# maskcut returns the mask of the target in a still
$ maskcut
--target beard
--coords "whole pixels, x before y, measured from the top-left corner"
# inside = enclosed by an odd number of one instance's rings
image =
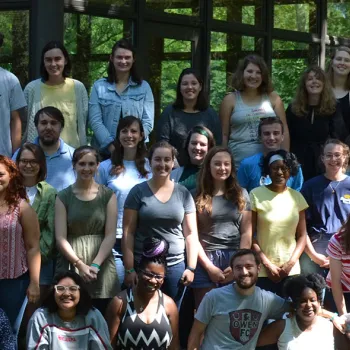
[[[241,279],[243,277],[236,279],[235,280],[235,281],[238,287],[242,289],[249,289],[255,285],[258,279],[258,275],[254,276],[246,276],[250,278],[250,281],[248,282],[242,282]]]
[[[39,139],[41,143],[45,146],[52,146],[58,142],[59,138],[50,138],[40,137],[39,135]]]

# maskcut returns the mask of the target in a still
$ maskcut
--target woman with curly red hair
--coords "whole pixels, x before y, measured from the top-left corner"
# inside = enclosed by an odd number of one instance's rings
[[[22,183],[21,175],[14,162],[5,156],[0,155],[0,269],[0,306],[6,313],[13,327],[26,294],[29,302],[34,303],[39,299],[39,279],[41,258],[40,257],[39,241],[40,233],[38,220],[35,212],[26,200],[26,190]]]

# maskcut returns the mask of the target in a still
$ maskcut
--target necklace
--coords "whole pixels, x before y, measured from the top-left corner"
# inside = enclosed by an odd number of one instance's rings
[[[340,183],[342,181],[338,181],[335,187],[333,187],[331,182],[330,181],[329,185],[332,190],[332,194],[335,194],[336,193],[336,189]]]

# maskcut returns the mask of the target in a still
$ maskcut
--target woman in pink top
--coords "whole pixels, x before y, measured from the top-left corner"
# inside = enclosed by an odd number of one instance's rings
[[[39,299],[39,277],[41,260],[40,256],[39,241],[40,233],[38,220],[35,212],[26,200],[26,191],[23,185],[19,171],[14,162],[4,156],[0,155],[0,306],[6,313],[13,328],[18,313],[27,293],[29,302],[34,303]]]

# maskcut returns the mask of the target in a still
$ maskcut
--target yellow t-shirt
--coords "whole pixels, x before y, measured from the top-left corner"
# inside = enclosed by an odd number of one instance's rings
[[[80,143],[78,133],[77,119],[76,110],[76,99],[73,79],[66,78],[64,83],[57,85],[53,86],[42,83],[41,86],[41,107],[52,106],[58,108],[63,114],[65,121],[65,125],[61,133],[61,138],[69,145],[75,148],[79,147]]]
[[[270,190],[265,186],[261,186],[254,189],[250,192],[251,202],[251,210],[257,212],[257,240],[262,250],[269,260],[275,265],[280,266],[289,260],[296,246],[296,230],[299,220],[299,213],[307,208],[308,204],[302,195],[298,192],[290,188],[281,193],[277,193]],[[293,267],[289,275],[295,275],[300,273],[299,260]],[[267,277],[266,269],[262,266],[259,277]]]

